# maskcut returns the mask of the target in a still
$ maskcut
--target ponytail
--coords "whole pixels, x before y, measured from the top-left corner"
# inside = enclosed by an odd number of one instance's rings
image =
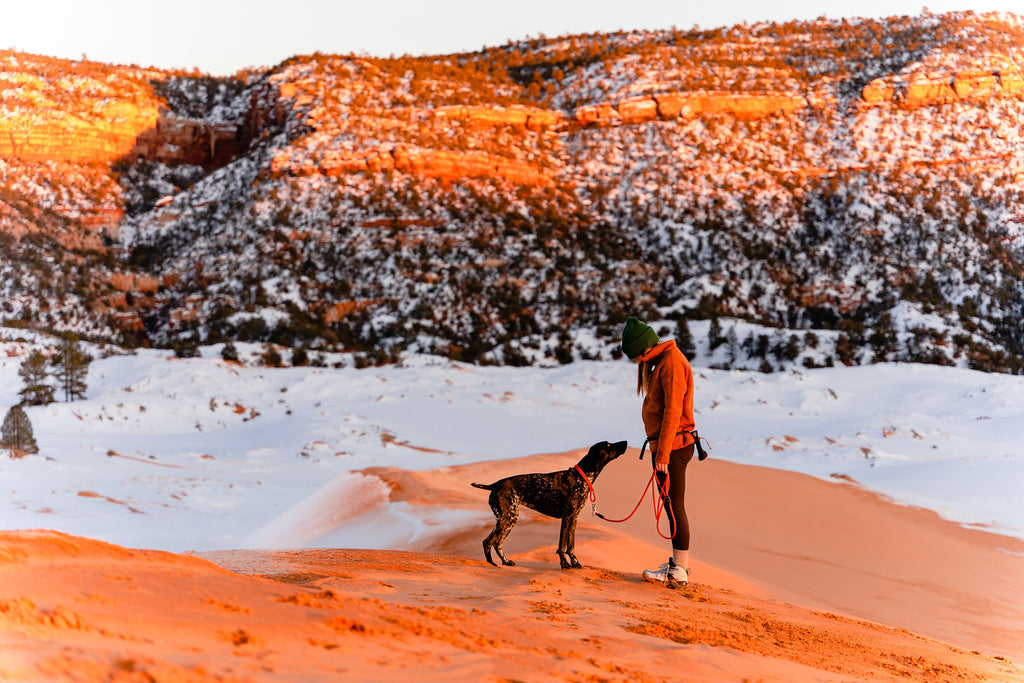
[[[654,363],[650,361],[641,361],[638,363],[637,382],[637,396],[646,396],[648,392],[651,376],[653,373]]]

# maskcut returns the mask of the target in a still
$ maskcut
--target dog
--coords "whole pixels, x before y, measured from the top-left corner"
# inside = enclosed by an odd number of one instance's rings
[[[607,464],[625,452],[627,445],[626,440],[615,443],[601,442],[594,444],[574,468],[554,472],[525,474],[508,477],[489,484],[472,483],[472,486],[490,491],[489,504],[496,519],[495,527],[483,542],[485,558],[490,564],[497,566],[491,555],[492,547],[504,566],[515,566],[514,562],[506,557],[502,551],[503,542],[518,519],[520,503],[547,516],[561,519],[558,553],[562,569],[583,567],[574,555],[576,521],[579,514],[590,493],[592,484]],[[577,467],[586,475],[587,480],[577,471]]]

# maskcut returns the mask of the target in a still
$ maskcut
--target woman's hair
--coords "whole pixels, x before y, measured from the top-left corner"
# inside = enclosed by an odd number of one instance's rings
[[[637,396],[646,396],[648,392],[651,377],[655,363],[649,360],[638,362],[637,383]]]

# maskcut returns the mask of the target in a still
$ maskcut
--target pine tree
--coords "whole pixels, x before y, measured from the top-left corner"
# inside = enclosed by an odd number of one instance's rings
[[[278,367],[282,367],[283,359],[275,346],[269,343],[264,345],[264,351],[261,357],[262,364],[266,367],[276,368]]]
[[[238,362],[239,360],[238,352],[232,340],[229,339],[222,348],[221,356],[225,361]]]
[[[738,359],[739,353],[739,345],[735,323],[729,330],[726,335],[726,339],[728,359],[729,366],[732,367]]]
[[[720,322],[717,316],[713,316],[710,321],[708,337],[709,337],[709,349],[712,351],[726,341],[726,337],[722,334],[722,330]]]
[[[91,356],[80,349],[78,343],[70,339],[65,339],[58,353],[52,360],[55,370],[54,374],[58,382],[58,389],[64,392],[65,402],[69,402],[77,398],[84,398],[87,386],[85,381],[92,358]]]
[[[199,346],[198,341],[192,337],[176,340],[172,345],[175,353],[175,357],[180,358],[195,358],[200,357]]]
[[[30,420],[21,405],[15,405],[8,412],[0,429],[0,445],[10,450],[12,457],[22,457],[26,454],[33,453],[38,453],[38,446],[35,440]]]
[[[47,367],[50,361],[40,350],[34,350],[22,363],[17,372],[25,384],[19,393],[23,404],[32,405],[45,405],[54,402],[54,389],[48,382],[49,373]]]
[[[676,338],[677,346],[688,359],[692,361],[696,356],[696,350],[691,333],[688,326],[686,319],[681,317],[677,322]]]

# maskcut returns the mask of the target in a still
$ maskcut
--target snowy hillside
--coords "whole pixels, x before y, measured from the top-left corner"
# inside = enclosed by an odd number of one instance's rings
[[[217,346],[202,349],[202,358],[178,359],[164,351],[142,350],[132,354],[94,349],[86,400],[27,408],[41,452],[18,459],[0,458],[0,491],[2,528],[50,528],[133,546],[177,550],[320,545],[413,548],[434,529],[488,522],[488,509],[472,514],[428,506],[415,513],[405,504],[388,502],[384,482],[359,470],[384,465],[416,470],[582,448],[602,439],[625,439],[638,448],[643,438],[632,363],[583,361],[549,368],[479,367],[424,355],[407,355],[396,365],[356,370],[349,355],[328,356],[324,367],[268,368],[254,364],[263,347],[240,345],[244,364],[223,362]],[[1024,379],[960,369],[898,364],[812,369],[795,367],[773,374],[713,369],[696,364],[697,427],[713,446],[713,458],[804,472],[828,480],[850,478],[901,503],[934,509],[946,518],[1024,538],[1024,508],[1018,487],[1024,476],[1020,445],[1024,432]],[[0,347],[0,405],[14,405],[20,385],[16,370],[34,341],[43,349],[47,341],[6,333]]]
[[[91,113],[97,94],[161,116],[117,162],[81,163],[23,141],[0,157],[3,319],[23,327],[73,330],[131,345],[211,345],[230,339],[333,352],[357,351],[362,363],[388,362],[405,350],[474,363],[524,364],[595,357],[585,344],[595,336],[606,350],[626,315],[689,321],[736,318],[777,330],[801,330],[800,342],[776,359],[758,343],[725,361],[777,369],[797,354],[818,355],[818,365],[910,361],[1019,374],[1024,356],[1023,153],[1019,122],[1024,110],[1024,21],[1014,14],[926,13],[916,18],[744,25],[721,30],[638,32],[534,39],[460,55],[389,59],[315,54],[223,79],[74,62],[58,66],[79,74],[75,81],[54,81],[45,58],[0,54],[1,129],[42,131],[43,113],[73,105]],[[825,354],[806,341],[808,332],[833,339]]]

